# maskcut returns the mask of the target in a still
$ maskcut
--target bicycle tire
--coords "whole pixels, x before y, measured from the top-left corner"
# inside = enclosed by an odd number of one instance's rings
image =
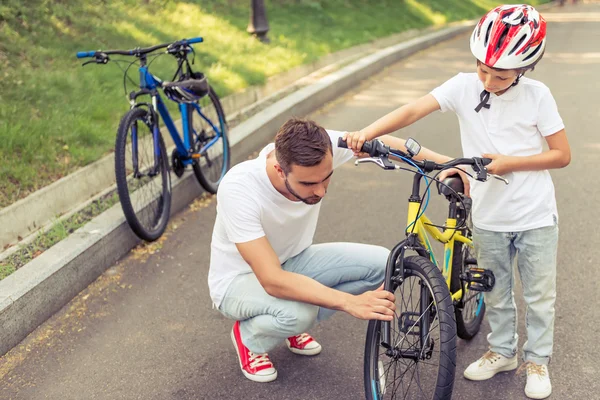
[[[164,233],[170,216],[171,194],[171,189],[168,160],[165,144],[159,132],[159,153],[154,176],[146,175],[148,171],[155,168],[155,154],[152,136],[153,124],[158,122],[153,121],[148,110],[141,108],[134,108],[122,117],[118,130],[115,148],[115,170],[117,189],[122,209],[129,225],[135,234],[140,238],[147,241],[155,241]],[[126,160],[128,155],[133,159],[134,153],[137,159],[141,176],[136,178],[133,173],[133,161]],[[133,150],[133,126],[136,126],[136,151]],[[128,147],[128,137],[132,144]]]
[[[483,293],[478,293],[475,298],[470,292],[465,292],[462,297],[467,296],[467,302],[461,307],[455,307],[455,316],[457,327],[457,334],[461,339],[468,340],[472,339],[479,331],[485,315],[486,308]],[[450,291],[453,293],[462,288],[461,284],[460,275],[464,273],[468,266],[464,261],[468,258],[475,259],[474,250],[460,242],[456,241],[454,244],[454,249],[452,261],[452,269],[450,287]],[[467,238],[472,238],[471,229],[467,227],[460,232]]]
[[[222,132],[221,138],[210,147],[207,152],[201,155],[201,159],[195,159],[192,165],[195,176],[203,188],[209,193],[214,194],[217,192],[219,183],[229,169],[231,164],[230,147],[228,136],[228,128],[225,115],[219,99],[212,87],[209,87],[209,95],[199,101],[204,115]],[[190,135],[190,145],[194,153],[198,152],[203,145],[211,141],[214,137],[214,131],[206,121],[200,116],[195,108],[189,107]],[[222,142],[221,146],[217,143]],[[208,102],[204,100],[208,98]]]
[[[391,327],[391,337],[396,349],[403,348],[410,335],[416,336],[414,329],[424,316],[428,314],[432,328],[436,326],[435,317],[437,317],[439,332],[439,357],[437,363],[428,364],[425,360],[412,360],[400,357],[396,360],[385,354],[385,349],[380,343],[382,321],[374,320],[369,322],[365,347],[364,364],[364,382],[366,398],[370,400],[396,399],[431,399],[442,400],[451,399],[456,366],[456,324],[454,318],[453,304],[448,288],[441,272],[429,259],[419,256],[412,256],[404,259],[405,281],[395,289],[397,309]],[[411,318],[410,311],[402,311],[402,306],[410,305],[402,289],[411,284],[411,277],[425,284],[425,290],[421,290],[420,301],[426,291],[433,300],[425,311],[418,316],[416,323],[410,326],[402,322]],[[419,382],[401,388],[389,387],[389,381],[395,386],[398,382],[398,371],[405,368],[400,380],[414,367],[411,378],[424,376],[426,382],[435,382],[434,386],[427,383],[425,390]],[[383,362],[388,360],[395,364],[386,368]],[[431,373],[423,369],[429,365],[433,366]],[[426,338],[430,339],[434,336],[428,331]],[[430,308],[436,312],[432,321],[432,311],[427,312]],[[434,339],[431,349],[433,353],[436,344]],[[388,376],[393,368],[393,380]],[[411,349],[410,343],[408,343],[406,351]],[[397,304],[401,299],[401,307]],[[418,353],[422,355],[425,349]]]

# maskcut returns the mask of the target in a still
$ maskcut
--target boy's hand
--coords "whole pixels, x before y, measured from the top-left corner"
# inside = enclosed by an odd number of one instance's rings
[[[463,182],[464,188],[464,192],[465,196],[470,197],[470,182],[466,173],[461,170],[457,168],[450,168],[442,171],[438,177],[439,180],[442,181],[448,177],[458,174]]]
[[[510,172],[514,171],[513,164],[514,158],[510,156],[506,156],[501,154],[482,154],[482,158],[489,158],[493,160],[491,163],[486,166],[488,173],[499,175],[503,175]]]
[[[362,155],[361,150],[364,143],[367,140],[364,134],[360,130],[355,132],[346,132],[343,137],[347,144],[349,149],[353,150],[356,156]]]

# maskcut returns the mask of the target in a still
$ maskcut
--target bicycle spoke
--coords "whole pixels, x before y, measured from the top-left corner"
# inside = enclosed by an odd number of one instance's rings
[[[423,299],[421,293],[421,288],[424,283],[420,278],[410,277],[398,289],[397,298],[399,302],[390,326],[392,348],[405,354],[411,352],[416,355],[418,359],[399,357],[395,358],[387,355],[387,349],[379,347],[377,360],[383,360],[383,364],[379,368],[383,369],[382,375],[385,380],[381,389],[383,399],[403,399],[430,398],[430,386],[424,386],[422,382],[428,382],[434,374],[438,374],[439,362],[433,361],[440,359],[439,347],[430,348],[430,345],[434,346],[439,343],[440,322],[435,303],[431,297],[426,305],[421,306]],[[429,318],[427,332],[420,332],[425,322],[424,318]]]

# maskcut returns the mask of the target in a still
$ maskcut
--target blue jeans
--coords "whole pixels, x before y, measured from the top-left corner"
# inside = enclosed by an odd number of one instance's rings
[[[473,237],[479,267],[493,271],[496,279],[493,290],[484,294],[488,319],[492,330],[487,338],[491,350],[507,357],[513,357],[517,352],[517,314],[513,291],[514,281],[513,266],[516,258],[519,273],[521,278],[526,307],[526,322],[527,340],[523,347],[523,360],[535,362],[537,364],[548,364],[552,354],[555,312],[556,286],[556,267],[558,236],[558,224],[521,232],[495,232],[474,228]]]
[[[274,348],[286,338],[306,332],[314,324],[330,317],[335,311],[310,304],[277,298],[267,294],[253,272],[236,277],[229,287],[218,310],[227,317],[239,321],[242,340],[245,346],[255,353],[265,353]],[[378,288],[383,281],[389,250],[382,247],[355,243],[329,243],[313,245],[294,257],[286,261],[282,266],[284,270],[304,275],[313,279],[328,287],[355,295]]]

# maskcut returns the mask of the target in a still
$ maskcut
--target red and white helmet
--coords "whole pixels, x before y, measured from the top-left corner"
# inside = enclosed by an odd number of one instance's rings
[[[546,20],[530,5],[503,5],[495,8],[483,16],[475,28],[471,37],[470,46],[472,53],[478,60],[491,67],[503,69],[512,69],[525,68],[537,62],[543,55],[546,42]]]

